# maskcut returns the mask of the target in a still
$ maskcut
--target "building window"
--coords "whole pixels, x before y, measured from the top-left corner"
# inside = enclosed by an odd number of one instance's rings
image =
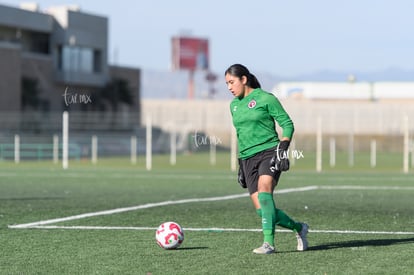
[[[97,73],[101,72],[100,51],[85,47],[73,46],[68,46],[58,46],[58,68],[64,71],[80,72],[81,73]]]
[[[101,71],[102,73],[102,60],[101,51],[99,50],[94,50],[94,58],[93,56],[94,64],[94,72],[100,73]]]
[[[49,41],[50,39],[48,34],[44,33],[35,32],[31,32],[26,35],[29,37],[29,41],[28,50],[31,52],[46,54],[50,54],[49,45]]]
[[[47,33],[33,31],[10,27],[0,26],[0,41],[6,41],[19,44],[21,45],[23,51],[26,52],[42,54],[50,54],[50,35]]]

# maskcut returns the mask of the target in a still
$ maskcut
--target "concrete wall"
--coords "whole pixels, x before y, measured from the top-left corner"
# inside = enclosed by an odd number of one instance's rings
[[[20,111],[21,107],[21,54],[20,48],[16,45],[5,43],[0,43],[0,78],[1,76],[0,85],[0,110],[5,111]]]
[[[290,115],[295,125],[295,136],[316,135],[318,117],[322,122],[322,131],[324,135],[378,135],[385,136],[390,139],[394,136],[402,135],[403,119],[408,116],[410,132],[414,134],[414,113],[413,102],[381,102],[359,101],[318,101],[289,99],[282,101],[283,106]],[[233,128],[229,108],[230,101],[216,100],[148,100],[144,99],[141,104],[142,108],[142,124],[145,125],[150,117],[154,126],[159,127],[167,131],[175,130],[181,133],[187,133],[204,132],[211,136],[219,136],[224,143],[228,142]]]
[[[121,78],[127,80],[130,88],[133,94],[133,105],[130,109],[129,111],[134,112],[138,112],[140,111],[141,99],[141,93],[140,89],[141,79],[141,72],[139,69],[133,68],[114,66],[110,66],[109,69],[109,73],[111,78]]]
[[[38,87],[39,93],[39,98],[48,105],[40,108],[47,108],[41,111],[56,110],[60,110],[61,105],[59,103],[62,98],[62,91],[57,91],[53,81],[53,73],[54,69],[52,57],[45,55],[22,53],[21,65],[22,77],[26,77],[37,80]]]
[[[47,33],[52,31],[53,27],[53,20],[52,16],[37,12],[33,12],[22,9],[11,7],[6,6],[0,4],[0,25],[6,25],[4,26],[14,27],[22,29],[29,29],[35,31]]]

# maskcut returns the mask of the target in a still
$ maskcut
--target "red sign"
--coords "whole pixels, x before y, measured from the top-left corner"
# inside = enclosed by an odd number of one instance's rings
[[[209,55],[208,40],[204,39],[188,37],[172,37],[172,66],[173,70],[178,70],[182,69],[195,71],[196,70],[209,70]]]

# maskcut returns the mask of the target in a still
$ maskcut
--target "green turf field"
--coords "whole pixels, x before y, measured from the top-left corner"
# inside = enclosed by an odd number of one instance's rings
[[[145,171],[145,159],[139,158],[137,165],[131,165],[127,159],[100,159],[95,166],[88,160],[72,161],[68,170],[62,170],[61,166],[50,162],[23,162],[17,165],[12,162],[0,161],[0,274],[409,274],[414,272],[414,202],[414,183],[413,170],[407,175],[400,171],[400,158],[379,162],[377,168],[371,169],[364,158],[356,158],[356,168],[347,167],[346,160],[338,160],[338,167],[330,168],[326,165],[323,173],[314,173],[314,161],[310,158],[298,161],[281,179],[276,196],[276,204],[294,218],[310,224],[309,251],[296,253],[296,239],[293,233],[277,228],[276,245],[278,253],[271,255],[253,255],[252,250],[263,243],[259,220],[244,189],[237,186],[235,173],[229,171],[229,154],[220,153],[217,157],[217,166],[210,166],[208,154],[178,155],[177,166],[171,167],[168,163],[168,156],[154,156],[153,171]],[[185,229],[185,241],[179,249],[170,251],[161,249],[155,242],[155,230],[161,222],[175,220]]]

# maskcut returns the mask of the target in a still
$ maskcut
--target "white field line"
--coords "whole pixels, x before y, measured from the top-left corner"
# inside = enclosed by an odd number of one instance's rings
[[[318,189],[331,190],[414,190],[414,187],[391,186],[368,186],[348,185],[344,185],[334,186],[327,185],[325,186],[318,186]]]
[[[235,175],[205,175],[177,174],[173,175],[169,174],[146,174],[124,173],[119,173],[115,172],[105,176],[109,178],[138,178],[143,179],[147,178],[166,179],[177,178],[185,180],[214,179],[225,179],[223,180],[231,179],[235,179]],[[377,181],[379,176],[373,177],[370,175],[362,175],[357,177],[351,176],[342,177],[340,176],[331,176],[327,175],[319,179],[322,182],[329,182],[333,181],[338,182],[347,182],[351,181],[360,182],[373,182]],[[31,177],[64,178],[96,178],[99,177],[95,174],[77,172],[71,172],[60,174],[50,173],[46,175],[42,172],[31,171]],[[389,178],[390,182],[414,182],[414,177],[399,175],[395,175],[390,177]],[[308,177],[305,175],[290,175],[290,179],[296,181],[306,181]],[[19,173],[13,172],[0,172],[0,177],[14,177]]]
[[[227,200],[240,198],[250,196],[246,193],[241,194],[231,195],[226,196],[205,198],[199,198],[187,199],[172,201],[167,201],[155,203],[151,203],[135,206],[122,208],[118,208],[109,210],[88,213],[65,217],[23,224],[14,225],[10,225],[7,227],[16,229],[19,228],[32,228],[36,226],[51,224],[68,221],[98,216],[107,215],[142,209],[146,209],[155,207],[171,205],[178,204],[190,203],[205,202]],[[281,194],[283,193],[300,192],[314,190],[318,188],[317,186],[310,186],[306,187],[298,188],[280,189],[277,193]]]
[[[156,230],[156,227],[133,227],[111,226],[67,226],[47,225],[33,226],[29,228],[44,229],[59,229],[82,230],[141,230]],[[371,231],[349,230],[309,230],[310,233],[317,233],[340,234],[365,234],[388,235],[414,235],[414,232],[403,232],[395,231],[397,232],[387,231]],[[183,231],[193,231],[216,232],[261,232],[263,229],[254,229],[232,228],[185,228],[184,226]],[[276,229],[277,232],[292,233],[292,230],[280,229]]]
[[[250,196],[246,193],[240,194],[217,197],[187,199],[172,201],[167,201],[155,203],[151,203],[135,206],[88,213],[77,215],[29,223],[23,224],[11,225],[7,226],[12,229],[34,228],[53,229],[106,229],[139,230],[148,230],[156,228],[144,227],[118,227],[96,226],[47,226],[48,224],[52,224],[62,222],[92,217],[119,213],[168,205],[190,203],[217,201],[235,199]],[[414,188],[393,186],[386,187],[380,186],[306,186],[308,187],[294,188],[280,189],[275,192],[278,194],[309,191],[319,189],[338,190],[409,190],[414,190]],[[397,232],[375,231],[359,231],[337,230],[311,230],[311,232],[320,233],[337,233],[360,234],[414,234],[414,232]],[[256,231],[260,229],[235,229],[229,228],[227,229],[221,228],[199,229],[189,228],[186,230],[193,231],[213,230],[220,231]],[[291,232],[287,230],[278,230],[278,232]]]

